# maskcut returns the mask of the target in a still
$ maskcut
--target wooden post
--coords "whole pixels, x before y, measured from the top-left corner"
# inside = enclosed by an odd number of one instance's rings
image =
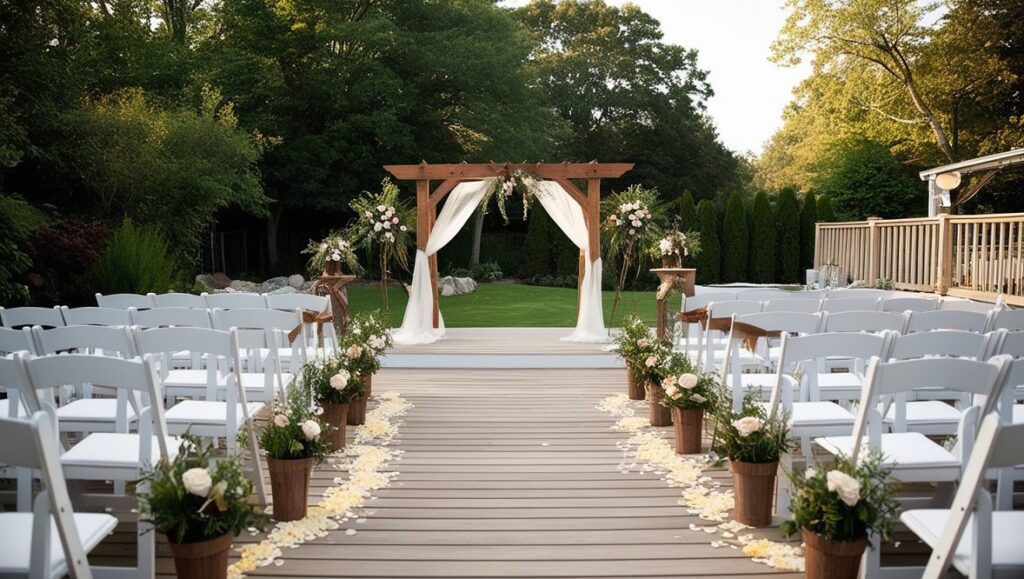
[[[440,318],[439,313],[439,291],[438,270],[437,255],[436,253],[428,257],[428,262],[430,266],[430,270],[432,293],[432,327],[436,329],[439,327]],[[428,212],[428,216],[431,232],[436,219],[436,206],[431,206]]]
[[[584,212],[584,216],[587,223],[589,238],[589,248],[590,260],[592,263],[600,258],[600,202],[601,198],[600,187],[600,179],[588,179],[588,206]]]
[[[876,225],[880,218],[868,218],[868,253],[867,258],[868,262],[866,282],[873,287],[879,278],[879,261],[880,257],[879,244],[879,229]]]
[[[938,245],[936,274],[934,284],[934,292],[945,296],[952,283],[952,256],[953,228],[950,222],[950,214],[940,214],[937,216],[938,222]]]
[[[581,304],[583,282],[585,271],[585,255],[582,249],[579,251],[578,266],[578,277],[577,310],[577,315],[579,312]]]

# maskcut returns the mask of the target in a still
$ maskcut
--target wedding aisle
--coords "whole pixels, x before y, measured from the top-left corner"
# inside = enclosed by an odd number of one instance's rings
[[[680,494],[653,474],[620,473],[623,452],[615,445],[629,436],[609,429],[615,420],[595,406],[606,396],[625,390],[623,369],[438,369],[385,369],[375,378],[374,391],[394,390],[414,405],[403,420],[393,444],[404,451],[402,460],[391,464],[400,474],[341,529],[282,554],[282,564],[258,568],[252,576],[312,577],[646,577],[784,575],[755,562],[738,550],[712,548],[707,534],[689,528],[700,521],[677,504]],[[313,488],[326,486],[333,475],[321,468]],[[727,485],[727,470],[708,471]]]

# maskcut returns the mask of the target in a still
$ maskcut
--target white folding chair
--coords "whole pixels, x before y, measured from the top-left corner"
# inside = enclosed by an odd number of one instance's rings
[[[818,290],[803,290],[788,292],[793,299],[805,299],[822,300],[827,298],[828,290],[824,289],[820,289]]]
[[[790,312],[815,313],[819,311],[821,306],[821,300],[817,299],[792,298],[786,299],[774,299],[764,302],[762,311],[767,312]]]
[[[893,291],[874,288],[832,288],[828,290],[828,299],[866,298],[875,299],[887,299],[893,296]]]
[[[901,313],[878,311],[849,311],[851,312],[824,313],[823,332],[856,332],[877,333],[885,331],[893,331],[902,332],[907,322],[907,316]]]
[[[154,364],[151,358],[125,360],[111,357],[77,354],[37,357],[19,354],[17,358],[28,384],[22,393],[28,411],[35,413],[44,407],[36,393],[69,384],[89,383],[102,384],[141,396],[150,404],[139,413],[138,433],[128,433],[124,414],[118,417],[117,423],[125,426],[115,432],[90,433],[65,452],[60,459],[67,480],[135,482],[138,490],[145,491],[149,483],[140,477],[140,467],[153,466],[162,458],[173,459],[177,454],[181,440],[167,435],[162,399]],[[155,569],[155,543],[151,525],[140,522],[138,527],[136,568],[107,568],[111,575],[127,577],[152,577]],[[124,502],[123,496],[83,494],[82,500],[109,506],[113,503]]]
[[[13,419],[29,417],[21,392],[28,387],[25,379],[16,359],[15,355],[0,356],[0,387],[5,393],[7,397],[2,403],[0,416]],[[7,472],[0,468],[3,478],[14,479],[16,485],[14,489],[18,511],[29,511],[31,507],[32,480],[30,470],[22,468],[15,468],[13,472]],[[31,340],[28,328],[22,328],[26,339]],[[16,349],[16,353],[29,353],[24,349]],[[5,328],[4,331],[15,332]]]
[[[127,310],[116,308],[88,307],[69,308],[63,305],[61,309],[67,325],[129,326],[130,322]]]
[[[154,307],[151,297],[147,295],[129,293],[104,295],[99,293],[95,293],[97,306],[106,308],[125,309],[132,307],[142,309]]]
[[[725,348],[732,317],[736,315],[742,315],[760,312],[764,304],[759,301],[732,300],[721,302],[712,302],[707,305],[707,316],[706,325],[698,336],[698,350],[697,361],[704,371],[710,371],[725,358]],[[760,365],[763,361],[755,356],[747,356],[742,359],[741,364],[746,365]]]
[[[764,301],[782,299],[788,299],[792,292],[771,288],[763,289],[759,288],[755,289],[742,290],[736,294],[735,299],[745,301]]]
[[[24,351],[32,354],[36,353],[36,347],[30,328],[26,327],[19,330],[14,330],[7,328],[0,328],[0,356],[8,356],[16,352]],[[0,400],[0,416],[13,418],[25,415],[24,405],[20,401],[20,397],[16,384],[16,376],[12,374],[0,373],[0,391],[6,395],[5,399]],[[11,379],[5,380],[10,375]]]
[[[331,301],[329,297],[300,293],[290,294],[265,294],[267,307],[271,309],[290,311],[301,310],[319,314],[331,312]],[[307,350],[311,352],[321,352],[325,355],[332,355],[338,352],[338,341],[333,324],[328,322],[321,325],[323,344],[319,344],[318,328],[315,323],[304,323],[307,337]]]
[[[911,312],[907,325],[907,333],[937,330],[957,330],[981,333],[986,332],[989,322],[989,317],[985,314],[962,310],[938,310],[923,312]]]
[[[207,309],[261,309],[267,307],[266,300],[262,294],[254,293],[230,292],[231,293],[209,294],[203,293]]]
[[[4,328],[17,329],[26,326],[58,327],[66,325],[60,308],[56,306],[52,308],[32,307],[0,308],[0,323]]]
[[[681,300],[680,314],[695,314],[713,302],[730,301],[735,301],[737,293],[727,292],[711,292],[707,293],[700,293],[689,297],[684,294]],[[684,322],[679,322],[676,327],[674,347],[680,347],[678,337],[682,337],[681,349],[689,355],[696,357],[702,337],[702,328],[699,323],[695,324]],[[696,326],[695,342],[691,347],[691,326]]]
[[[194,308],[207,309],[205,297],[201,295],[182,293],[170,293],[160,294],[150,293],[149,296],[155,308]]]
[[[995,330],[1004,329],[1012,332],[1024,330],[1024,310],[1005,310],[994,311],[990,330]]]
[[[129,308],[128,312],[131,325],[144,328],[167,327],[181,327],[212,328],[212,319],[209,311],[205,309],[174,307],[163,307],[144,310]]]
[[[297,310],[289,312],[269,309],[245,309],[225,310],[215,309],[212,313],[215,328],[223,330],[237,329],[238,343],[243,355],[243,368],[240,379],[249,399],[270,403],[276,394],[284,398],[297,370],[308,360],[305,347],[306,340],[301,313]],[[300,333],[288,347],[288,333],[297,328]],[[285,372],[284,367],[287,362],[289,371]]]
[[[895,297],[882,300],[881,311],[902,313],[907,311],[922,312],[938,310],[941,304],[941,299],[937,299],[906,297]]]
[[[821,311],[829,313],[872,311],[878,311],[881,300],[880,298],[864,297],[836,298],[830,297],[821,302]]]
[[[89,579],[93,575],[86,556],[116,527],[117,518],[104,513],[74,513],[60,463],[60,451],[51,417],[44,412],[40,411],[25,419],[0,418],[0,440],[19,442],[0,445],[0,463],[38,471],[46,488],[36,496],[32,512],[0,512],[0,576],[23,576],[32,579],[47,579],[68,576],[78,579]]]
[[[991,469],[1006,469],[1024,464],[1024,424],[1002,425],[998,414],[985,415],[978,433],[976,443],[964,470],[959,488],[949,509],[916,509],[903,512],[899,519],[925,543],[933,549],[922,577],[926,579],[939,579],[947,576],[947,570],[951,567],[970,579],[987,579],[994,576],[1020,577],[1024,570],[1024,552],[1020,542],[1024,532],[1024,511],[993,509],[991,496],[986,487],[985,474]]]

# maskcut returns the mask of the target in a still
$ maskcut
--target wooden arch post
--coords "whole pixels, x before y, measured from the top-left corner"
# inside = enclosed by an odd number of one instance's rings
[[[527,163],[446,164],[430,165],[424,162],[417,165],[387,165],[383,168],[398,180],[412,180],[416,182],[417,218],[417,249],[425,251],[437,214],[438,205],[460,182],[507,176],[518,170],[540,179],[548,179],[559,183],[581,207],[587,225],[589,238],[588,252],[592,262],[600,258],[600,183],[602,178],[617,178],[634,167],[632,163],[563,163],[559,164]],[[437,254],[429,256],[433,309],[433,328],[439,327]],[[586,180],[587,190],[585,194],[573,183],[572,179]],[[437,187],[431,191],[431,181],[441,181]],[[578,287],[578,299],[582,289]],[[582,284],[582,267],[580,279]]]

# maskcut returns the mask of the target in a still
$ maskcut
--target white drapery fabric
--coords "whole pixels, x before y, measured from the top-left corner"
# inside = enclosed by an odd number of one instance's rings
[[[541,181],[534,183],[535,195],[551,218],[574,244],[584,252],[585,265],[577,323],[573,333],[569,336],[563,337],[561,341],[597,343],[609,342],[609,337],[603,321],[603,309],[601,289],[602,273],[602,262],[599,256],[593,262],[589,253],[589,236],[587,224],[582,208],[561,185],[552,181]]]
[[[444,335],[444,327],[443,318],[439,315],[438,329],[433,328],[433,294],[428,257],[434,254],[452,240],[468,220],[479,205],[493,179],[480,181],[464,182],[458,184],[449,194],[434,224],[425,250],[416,250],[411,293],[404,316],[402,326],[393,332],[393,337],[396,344],[421,344],[432,343]],[[417,227],[426,227],[425,223],[418,223]]]

